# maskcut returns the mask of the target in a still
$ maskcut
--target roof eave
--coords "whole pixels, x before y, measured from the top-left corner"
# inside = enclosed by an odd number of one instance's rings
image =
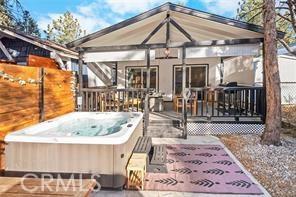
[[[88,35],[66,44],[67,47],[70,48],[78,47],[79,45],[91,40],[107,34],[127,26],[134,23],[138,22],[152,16],[160,13],[164,11],[168,11],[169,10],[186,14],[205,19],[224,24],[236,27],[263,34],[264,30],[262,26],[260,26],[253,24],[240,21],[209,13],[186,7],[168,2],[158,7],[152,9],[133,17],[116,24],[103,29]],[[277,30],[277,36],[281,39],[285,37],[285,33]]]
[[[171,3],[166,3],[162,5],[135,16],[113,25],[98,31],[85,36],[71,42],[65,45],[69,48],[77,47],[77,46],[90,40],[96,38],[114,31],[120,29],[129,25],[140,21],[164,11],[168,11]]]
[[[16,37],[26,42],[28,42],[34,45],[45,49],[50,51],[54,51],[61,54],[66,57],[69,57],[74,59],[78,59],[78,54],[77,52],[52,42],[52,43],[49,41],[45,41],[39,38],[32,36],[26,34],[21,32],[10,30],[12,29],[2,26],[0,26],[0,31],[4,34],[10,36]]]

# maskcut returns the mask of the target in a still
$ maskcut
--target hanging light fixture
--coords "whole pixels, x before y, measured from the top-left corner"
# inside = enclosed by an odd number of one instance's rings
[[[168,58],[170,54],[170,49],[168,48],[166,48],[164,52],[165,53],[165,57]]]

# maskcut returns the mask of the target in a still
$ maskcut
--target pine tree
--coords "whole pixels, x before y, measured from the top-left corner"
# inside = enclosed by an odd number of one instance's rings
[[[277,55],[277,40],[276,19],[275,0],[264,0],[263,9],[264,35],[264,45],[263,62],[265,79],[266,93],[266,102],[267,106],[266,114],[265,129],[263,134],[261,138],[261,143],[269,145],[280,145],[281,115],[281,96],[280,79],[278,62]]]
[[[23,13],[23,17],[21,21],[17,21],[16,28],[21,31],[27,34],[39,37],[41,36],[38,26],[37,22],[32,17],[29,12],[30,11],[25,10]]]
[[[40,32],[37,23],[27,10],[24,10],[22,6],[18,0],[0,0],[0,25],[16,29],[27,34],[36,36],[40,37]]]
[[[281,40],[278,40],[290,53],[296,55],[296,51],[291,51],[288,45],[296,42],[296,0],[275,0],[276,12],[276,26],[278,30],[285,32],[285,38]],[[240,0],[239,5],[237,16],[238,19],[247,22],[263,26],[264,25],[263,20],[263,10],[264,0]]]
[[[293,0],[280,1],[278,0],[242,0],[239,5],[238,14],[238,19],[251,23],[263,26],[264,28],[264,46],[263,55],[264,81],[266,88],[266,101],[267,105],[265,127],[264,133],[261,138],[261,142],[264,144],[280,145],[281,116],[281,94],[279,70],[277,55],[277,29],[281,30],[286,33],[283,43],[290,43],[295,42],[296,38],[293,29],[293,23],[290,22],[293,15],[289,10],[286,3]]]
[[[7,0],[0,0],[0,25],[6,26],[9,27],[13,27],[13,17],[10,11],[11,7],[8,2],[10,1]]]
[[[51,40],[61,44],[65,44],[70,42],[78,38],[82,35],[82,30],[80,25],[77,19],[68,11],[61,16],[57,19],[52,21],[52,23],[48,25],[48,26],[46,31],[44,31],[48,40]]]

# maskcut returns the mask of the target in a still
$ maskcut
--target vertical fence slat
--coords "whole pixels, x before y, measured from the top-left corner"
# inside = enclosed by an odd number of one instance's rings
[[[44,81],[45,74],[45,70],[42,66],[42,68],[39,68],[39,78],[40,82],[39,87],[39,122],[41,122],[45,120],[45,108],[44,110],[45,105],[44,104],[45,100],[44,96],[45,92],[45,79]]]
[[[95,92],[95,111],[98,111],[98,92]]]

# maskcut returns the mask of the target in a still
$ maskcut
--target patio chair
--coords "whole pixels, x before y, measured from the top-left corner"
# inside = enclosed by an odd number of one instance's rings
[[[186,105],[187,109],[189,109],[189,111],[191,111],[193,116],[195,116],[197,114],[197,110],[198,104],[197,99],[196,97],[193,97],[189,98]],[[182,110],[182,96],[175,96],[173,99],[173,105],[174,111],[177,111],[175,112],[180,113],[179,111],[180,107]]]

